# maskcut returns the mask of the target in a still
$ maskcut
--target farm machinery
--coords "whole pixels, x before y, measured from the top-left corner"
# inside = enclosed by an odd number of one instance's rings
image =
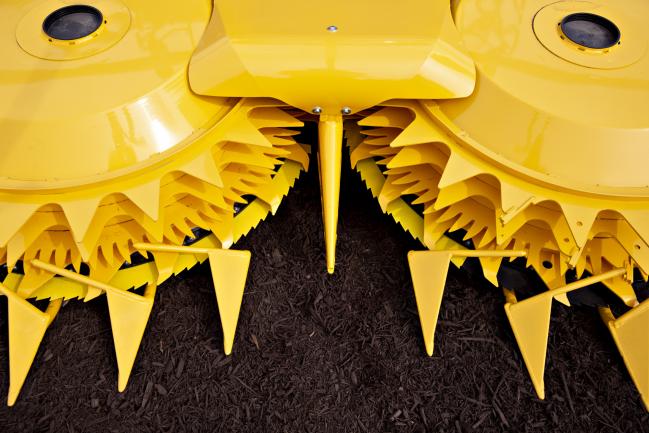
[[[0,131],[3,137],[0,164],[0,261],[3,265],[0,293],[8,299],[10,388],[7,404],[14,405],[45,333],[66,300],[107,299],[119,373],[118,390],[125,390],[157,291],[169,277],[208,260],[223,330],[225,354],[231,353],[251,256],[236,249],[236,242],[277,209],[311,159],[316,158],[321,189],[327,273],[335,270],[341,167],[346,155],[381,207],[425,247],[408,257],[426,351],[431,356],[448,268],[476,258],[486,279],[504,292],[504,308],[538,397],[545,397],[543,381],[552,303],[585,303],[598,309],[646,406],[649,402],[649,180],[643,156],[649,141],[649,35],[641,17],[649,16],[647,1],[433,0],[326,2],[227,0],[145,1],[141,0],[13,0],[0,3],[0,14],[7,24],[0,31]],[[543,283],[543,290],[531,292],[508,276],[533,271]],[[311,144],[297,142],[306,123],[319,129]]]

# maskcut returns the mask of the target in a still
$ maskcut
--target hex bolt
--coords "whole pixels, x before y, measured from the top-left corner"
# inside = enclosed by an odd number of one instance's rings
[[[313,108],[312,111],[313,114],[321,114],[322,112],[322,108],[319,106],[317,106]]]
[[[351,108],[347,107],[343,107],[341,110],[341,113],[344,115],[348,115],[352,113],[352,112]]]

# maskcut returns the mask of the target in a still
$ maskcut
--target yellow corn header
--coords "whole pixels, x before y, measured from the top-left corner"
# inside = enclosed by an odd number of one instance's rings
[[[11,0],[0,3],[0,14],[7,25],[0,27],[0,132],[3,138],[0,165],[0,261],[5,267],[0,293],[8,298],[10,384],[8,405],[15,402],[42,338],[65,299],[107,297],[119,371],[119,391],[125,388],[151,311],[155,289],[171,276],[208,259],[223,328],[226,355],[232,347],[251,254],[229,248],[279,206],[302,170],[308,169],[311,148],[295,141],[306,121],[317,123],[319,132],[315,145],[321,186],[327,271],[334,272],[341,166],[346,145],[351,162],[383,209],[427,248],[408,256],[427,353],[432,355],[435,330],[449,264],[477,257],[487,280],[505,291],[505,310],[538,396],[544,398],[543,380],[552,300],[568,305],[571,291],[602,283],[626,308],[617,318],[607,304],[599,308],[645,404],[649,407],[649,300],[639,299],[633,284],[649,276],[649,175],[644,160],[649,142],[649,31],[643,21],[649,14],[647,1],[433,0],[326,2],[239,0],[187,0],[182,3],[135,0]],[[538,273],[548,291],[524,299],[498,275],[503,261],[517,259]],[[49,300],[44,312],[31,301]]]

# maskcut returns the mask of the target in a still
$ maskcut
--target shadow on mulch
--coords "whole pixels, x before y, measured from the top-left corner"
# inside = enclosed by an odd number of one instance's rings
[[[200,266],[164,284],[158,291],[152,316],[126,392],[116,392],[117,373],[105,297],[88,303],[70,302],[61,312],[47,334],[15,408],[0,407],[0,432],[209,432],[244,431],[267,432],[586,432],[649,432],[649,420],[612,341],[594,309],[554,305],[546,377],[546,401],[537,400],[504,315],[502,294],[498,289],[470,279],[464,272],[451,269],[436,338],[435,356],[425,356],[406,259],[407,250],[421,248],[388,217],[382,214],[356,174],[346,171],[342,190],[336,274],[326,275],[317,176],[312,167],[276,213],[236,246],[252,250],[253,258],[232,357],[223,356],[221,331],[208,265]],[[0,307],[0,394],[6,396],[8,360],[6,302]]]

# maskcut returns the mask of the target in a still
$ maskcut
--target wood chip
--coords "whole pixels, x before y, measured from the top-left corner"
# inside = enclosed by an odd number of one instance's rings
[[[151,394],[152,393],[154,384],[150,381],[148,381],[144,392],[142,402],[140,408],[140,409],[144,409],[146,406],[150,398]]]
[[[184,367],[185,363],[185,359],[183,358],[181,358],[176,369],[176,370],[175,374],[176,378],[180,378],[180,377],[182,374]]]

